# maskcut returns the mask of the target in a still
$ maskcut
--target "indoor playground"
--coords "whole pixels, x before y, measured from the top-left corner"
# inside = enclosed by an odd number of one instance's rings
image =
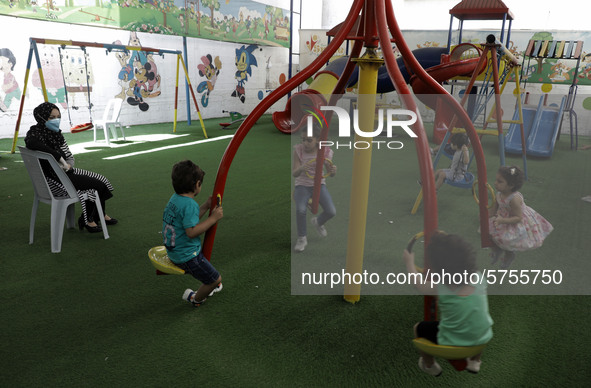
[[[2,326],[1,377],[4,387],[171,386],[275,387],[586,386],[591,377],[588,352],[591,335],[582,330],[591,318],[591,288],[588,284],[591,212],[591,33],[577,25],[577,17],[552,1],[524,5],[521,1],[429,0],[218,1],[85,3],[52,1],[41,3],[0,0],[0,20],[6,32],[0,40],[0,186]],[[442,232],[461,236],[475,250],[477,271],[485,281],[493,335],[490,340],[453,347],[412,333],[416,322],[442,320],[442,294],[419,292],[410,281],[412,273],[436,282],[427,253],[431,240]],[[172,261],[163,240],[163,211],[173,192],[171,169],[176,162],[189,159],[206,172],[196,202],[222,206],[224,217],[200,236],[203,254],[223,277],[223,289],[196,307],[181,298],[184,289],[197,289],[201,283]],[[504,199],[498,171],[503,165],[523,172],[524,184],[517,192],[554,227],[539,248],[518,251],[507,269],[493,263],[495,212]],[[52,154],[26,148],[25,136],[38,119],[32,111],[43,102],[55,103],[61,113],[60,131],[75,159],[75,167],[104,175],[113,184],[113,197],[106,202],[94,191],[76,189],[69,171]],[[301,235],[296,207],[298,182],[309,182],[304,249],[293,248]],[[81,200],[96,203],[99,234],[83,230]],[[437,171],[448,168],[460,158],[467,168],[461,179],[448,177],[437,186]],[[320,145],[303,164],[300,180],[294,170],[299,148],[312,141]],[[436,376],[422,365],[425,357],[434,356],[443,371]],[[328,191],[337,214],[321,226]],[[454,142],[459,133],[466,139],[467,161]],[[414,253],[414,273],[403,262],[404,250]],[[475,371],[470,359],[480,354],[482,362]],[[65,190],[55,192],[56,179]]]

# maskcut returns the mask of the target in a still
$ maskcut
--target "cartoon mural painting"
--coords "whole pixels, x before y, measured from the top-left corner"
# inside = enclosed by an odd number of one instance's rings
[[[21,91],[17,82],[12,72],[16,63],[16,59],[10,49],[6,48],[0,48],[0,72],[3,76],[2,86],[0,90],[0,111],[4,112],[8,110],[11,104],[13,99],[20,100],[21,95]]]
[[[131,51],[117,52],[116,56],[121,66],[121,69],[118,75],[119,83],[121,87],[121,92],[114,98],[126,99],[127,103],[133,106],[138,106],[141,111],[148,111],[149,105],[143,98],[150,98],[159,96],[161,94],[160,89],[161,78],[157,70],[157,66],[153,59],[152,55],[142,51],[132,50]],[[141,47],[139,39],[136,32],[131,32],[128,46]],[[120,40],[113,43],[116,44],[121,44]]]
[[[40,61],[47,93],[48,102],[60,105],[64,108],[67,108],[66,99],[66,89],[64,83],[64,79],[61,68],[60,61],[60,55],[57,46],[51,45],[46,45],[40,52]],[[32,80],[33,87],[34,86],[41,89],[41,84],[37,68],[33,73]]]
[[[583,79],[587,78],[587,79],[591,80],[591,54],[587,54],[585,55],[584,55],[581,61],[581,66],[580,73],[578,77]]]
[[[256,57],[251,53],[259,46],[255,45],[250,45],[246,48],[243,44],[242,48],[236,49],[235,61],[237,70],[235,74],[235,78],[237,81],[236,89],[231,94],[232,97],[238,97],[243,104],[245,101],[245,85],[249,75],[252,76],[252,66],[257,66]]]
[[[88,25],[120,29],[135,32],[168,35],[174,35],[233,42],[243,44],[260,44],[289,48],[290,26],[289,10],[264,4],[259,1],[241,0],[123,0],[98,1],[86,0],[82,1],[64,0],[1,0],[0,4],[0,14],[6,14],[18,17],[62,23]],[[5,8],[1,4],[9,4]]]
[[[552,65],[551,68],[552,73],[547,77],[554,82],[570,80],[570,76],[568,73],[571,69],[571,67],[568,67],[565,63],[561,61],[557,61],[556,64]]]
[[[66,91],[68,95],[70,107],[76,111],[81,106],[91,107],[90,95],[94,81],[93,73],[91,63],[88,54],[85,50],[73,49],[68,50],[63,50],[61,54],[62,67],[63,71],[63,76],[66,86]],[[87,100],[83,103],[79,101],[80,97],[79,94],[82,94],[82,98]]]
[[[210,93],[212,92],[215,86],[216,81],[222,67],[222,63],[218,55],[213,60],[211,55],[207,54],[206,56],[202,56],[200,60],[204,63],[198,65],[199,75],[206,78],[206,81],[201,82],[197,87],[197,93],[203,93],[201,99],[203,107],[207,107]]]

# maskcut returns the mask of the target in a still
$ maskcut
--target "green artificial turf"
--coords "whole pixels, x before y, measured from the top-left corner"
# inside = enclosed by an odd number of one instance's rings
[[[103,158],[204,139],[199,125],[179,124],[175,138],[114,148],[92,146],[97,151],[76,155],[76,166],[105,174],[115,186],[114,197],[107,202],[107,212],[121,222],[109,228],[110,239],[76,230],[65,230],[61,254],[50,253],[49,206],[40,205],[34,244],[27,244],[33,188],[18,154],[0,153],[0,170],[1,272],[0,292],[1,314],[0,380],[5,387],[154,386],[290,387],[309,386],[418,386],[491,387],[587,386],[590,376],[588,351],[591,335],[586,329],[591,316],[590,296],[566,295],[491,295],[489,301],[495,336],[485,350],[480,374],[459,373],[442,361],[444,374],[435,380],[417,368],[418,355],[411,343],[413,324],[423,318],[423,297],[416,295],[362,295],[359,304],[345,303],[341,295],[291,295],[291,260],[300,260],[314,268],[311,258],[324,255],[343,266],[341,237],[346,235],[350,187],[351,153],[339,152],[334,157],[340,171],[328,184],[337,206],[338,216],[327,225],[329,236],[324,242],[310,228],[308,249],[291,259],[294,244],[290,138],[276,130],[268,116],[264,116],[246,137],[231,166],[223,198],[224,216],[218,227],[212,261],[223,277],[224,290],[196,309],[180,299],[185,288],[199,286],[190,276],[157,276],[147,257],[147,250],[161,243],[161,212],[172,192],[169,175],[173,163],[189,157],[207,171],[199,203],[212,191],[219,162],[229,139],[108,160]],[[555,228],[541,249],[519,254],[512,269],[555,266],[577,272],[588,268],[591,205],[579,199],[591,193],[589,153],[571,151],[568,136],[563,135],[552,158],[528,160],[529,179],[522,190],[528,203],[551,221]],[[423,228],[423,213],[409,215],[419,187],[416,153],[409,140],[404,150],[395,154],[374,152],[368,220],[368,239],[364,261],[367,268],[402,270],[401,252],[410,237]],[[477,207],[469,191],[445,186],[439,191],[439,227],[462,235],[479,247]],[[484,138],[483,145],[487,159],[488,181],[492,183],[498,163],[495,138]],[[172,134],[170,123],[128,127],[125,135]],[[209,137],[225,136],[235,131],[218,129],[219,120],[205,120]],[[92,132],[66,135],[70,145],[92,140]],[[488,265],[488,251],[479,249],[478,266]],[[11,138],[0,140],[1,151],[10,150]],[[508,157],[507,163],[521,165],[520,157]]]

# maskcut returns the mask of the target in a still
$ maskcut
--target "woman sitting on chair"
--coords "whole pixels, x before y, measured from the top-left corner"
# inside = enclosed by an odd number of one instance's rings
[[[80,195],[87,191],[93,200],[81,201],[82,209],[82,214],[78,220],[80,230],[85,227],[89,232],[95,233],[103,230],[97,223],[99,219],[93,197],[94,189],[98,192],[103,211],[105,212],[105,201],[112,197],[113,187],[107,178],[99,174],[74,167],[74,158],[63,135],[59,128],[61,116],[60,111],[56,105],[45,101],[34,109],[33,114],[37,124],[31,127],[25,138],[26,147],[30,149],[45,152],[53,155],[70,179]],[[49,186],[53,193],[57,195],[64,189],[50,167],[42,165]],[[119,221],[104,214],[106,225],[114,225]]]

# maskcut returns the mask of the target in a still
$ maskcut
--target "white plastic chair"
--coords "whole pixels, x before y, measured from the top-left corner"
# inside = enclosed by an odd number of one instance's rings
[[[123,99],[115,98],[109,100],[106,107],[101,120],[94,121],[94,142],[97,142],[97,128],[102,127],[103,129],[106,143],[110,146],[110,136],[112,136],[114,141],[118,141],[117,128],[118,126],[124,141],[125,139],[123,128],[120,122],[118,121],[122,106]]]
[[[33,244],[35,223],[39,201],[51,205],[51,249],[52,253],[59,253],[61,249],[65,220],[68,228],[74,228],[76,224],[75,219],[75,203],[80,202],[80,198],[72,183],[66,174],[52,155],[44,152],[30,150],[24,147],[19,146],[20,153],[32,182],[34,190],[34,199],[30,222],[29,239],[29,244]],[[46,160],[54,171],[58,179],[64,188],[67,194],[63,196],[57,197],[53,194],[46,179],[41,166],[40,160]],[[98,192],[94,193],[97,210],[105,239],[109,238],[100,200]],[[89,200],[88,194],[82,194],[82,200]]]

